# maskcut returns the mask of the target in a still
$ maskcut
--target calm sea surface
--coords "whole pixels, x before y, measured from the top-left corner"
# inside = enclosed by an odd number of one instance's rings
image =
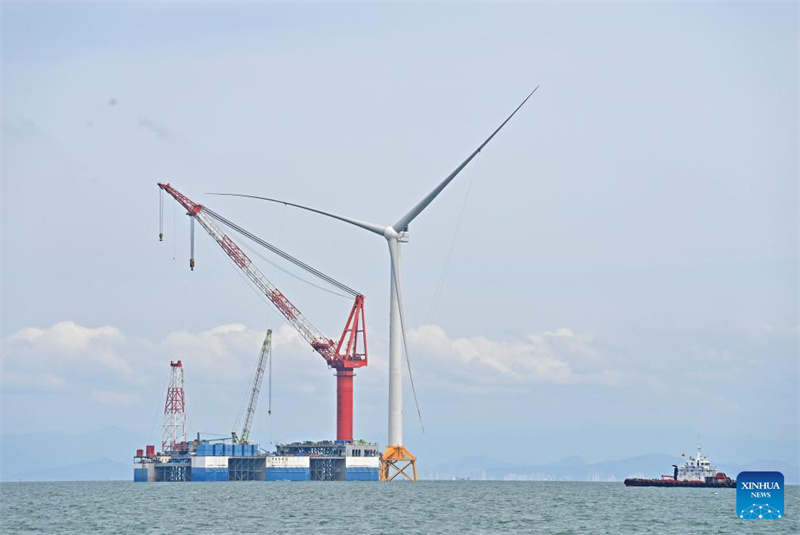
[[[800,488],[793,486],[786,489],[787,516],[780,520],[739,520],[735,515],[735,489],[626,488],[620,483],[534,482],[486,482],[458,481],[387,484],[366,482],[336,483],[284,483],[280,482],[192,483],[73,482],[53,483],[4,483],[0,485],[0,534],[22,533],[214,534],[237,533],[312,533],[392,534],[465,533],[551,533],[566,534],[685,533],[698,534],[727,533],[800,534]]]

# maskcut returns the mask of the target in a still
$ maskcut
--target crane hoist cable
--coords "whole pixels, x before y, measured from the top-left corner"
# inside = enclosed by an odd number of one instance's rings
[[[190,217],[190,269],[194,271],[195,263],[195,219]]]
[[[208,208],[204,206],[203,211],[210,216],[227,227],[235,231],[290,262],[330,284],[354,297],[360,293],[349,287],[278,248]]]
[[[173,205],[173,211],[172,215],[173,223],[173,235],[177,234],[176,233],[176,208],[174,204]],[[177,241],[173,241],[173,261],[175,261],[177,256],[177,248],[176,250],[177,245]]]
[[[163,190],[159,190],[159,241],[163,241],[163,204],[164,206]]]
[[[443,294],[443,290],[456,246],[466,209],[475,180],[475,176],[480,165],[481,157],[481,152],[476,157],[469,173],[466,190],[456,223],[455,229],[449,245],[437,284],[432,295],[427,317],[427,322],[432,325],[433,319]]]
[[[397,296],[397,302],[400,321],[400,325],[401,335],[405,358],[407,365],[412,392],[420,424],[423,434],[425,433],[424,423],[422,417],[420,406],[413,377],[410,359],[410,354],[408,350],[408,343],[406,333],[402,295],[400,288],[399,277],[399,273],[395,262],[393,260],[392,265],[392,279],[395,292]]]
[[[325,292],[339,297],[348,298],[354,297],[351,295],[347,295],[313,282],[285,268],[278,263],[273,261],[268,258],[253,246],[248,246],[247,243],[242,243],[241,246],[248,251],[266,262],[275,268],[299,281]]]

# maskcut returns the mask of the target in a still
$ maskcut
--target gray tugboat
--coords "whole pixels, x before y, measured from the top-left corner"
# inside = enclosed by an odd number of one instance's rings
[[[736,488],[736,481],[732,479],[712,465],[707,456],[702,453],[700,444],[696,456],[689,455],[686,461],[681,466],[673,465],[674,470],[672,476],[662,475],[660,479],[629,478],[624,481],[625,486],[689,487],[694,488]]]

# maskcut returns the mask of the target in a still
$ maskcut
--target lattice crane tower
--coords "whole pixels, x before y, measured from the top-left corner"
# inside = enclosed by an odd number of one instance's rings
[[[186,424],[184,378],[182,362],[180,360],[176,362],[170,362],[170,380],[166,397],[162,430],[162,452],[178,450],[185,448],[186,438]]]

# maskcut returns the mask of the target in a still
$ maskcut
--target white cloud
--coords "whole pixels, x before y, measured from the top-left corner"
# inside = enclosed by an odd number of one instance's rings
[[[438,381],[447,376],[456,381],[466,381],[469,386],[481,385],[510,386],[533,383],[622,385],[627,382],[631,374],[615,368],[612,360],[601,354],[593,345],[593,337],[587,334],[577,334],[567,328],[530,334],[522,341],[499,341],[480,336],[451,339],[442,328],[434,325],[425,325],[409,332],[409,339],[416,357],[423,360],[435,371]]]
[[[718,347],[713,337],[671,340],[672,345],[635,343],[610,345],[599,336],[567,327],[531,333],[509,341],[485,336],[452,337],[438,325],[425,325],[409,331],[409,342],[416,386],[425,413],[436,413],[438,408],[426,404],[435,391],[441,393],[445,408],[457,404],[475,408],[478,400],[504,399],[505,394],[513,396],[524,406],[538,406],[538,394],[558,392],[575,401],[572,406],[580,419],[579,403],[616,403],[647,390],[649,401],[675,399],[729,415],[744,410],[728,394],[752,374],[747,359],[763,353],[763,345],[753,346],[749,352],[741,341]],[[122,330],[111,326],[91,327],[66,321],[47,327],[27,327],[3,339],[2,384],[5,401],[30,406],[28,419],[47,419],[53,404],[76,412],[75,418],[127,418],[132,422],[154,422],[163,407],[170,360],[184,361],[189,422],[195,432],[228,430],[244,403],[265,331],[240,324],[224,324],[196,332],[174,331],[149,341],[125,335]],[[273,332],[273,396],[276,418],[292,415],[281,423],[306,432],[331,423],[334,407],[335,384],[332,372],[291,327],[284,325]],[[385,418],[386,360],[380,356],[381,340],[374,340],[369,369],[359,370],[356,389],[360,423],[369,421],[373,429]],[[773,388],[774,379],[758,386]],[[791,336],[796,348],[796,332],[779,335]],[[262,387],[262,411],[267,390]],[[409,395],[406,410],[413,411]]]
[[[31,326],[3,338],[1,386],[4,394],[34,397],[46,392],[65,405],[115,414],[123,410],[134,411],[125,414],[136,414],[144,407],[149,418],[154,410],[162,409],[170,361],[183,360],[190,412],[193,421],[227,426],[245,395],[259,355],[265,332],[239,324],[224,324],[198,332],[177,331],[168,333],[160,340],[142,340],[126,336],[121,329],[108,326],[95,327],[64,321],[48,327]],[[273,332],[273,370],[281,378],[275,392],[290,392],[305,399],[316,398],[322,384],[333,381],[322,360],[290,326],[282,326]]]
[[[163,344],[172,358],[187,361],[191,367],[198,371],[206,372],[221,378],[239,374],[243,371],[241,367],[243,363],[237,358],[239,351],[250,349],[254,354],[260,343],[257,333],[240,324],[231,324],[216,327],[196,334],[183,331],[169,333],[164,340]]]
[[[21,341],[41,344],[46,347],[68,354],[74,354],[78,352],[87,350],[92,343],[98,341],[120,342],[124,341],[124,336],[119,329],[108,326],[93,328],[83,327],[72,321],[62,321],[47,329],[43,329],[32,327],[26,328],[21,330],[11,337],[11,341]]]
[[[94,328],[79,325],[72,321],[62,321],[48,328],[29,327],[21,330],[4,340],[3,383],[6,384],[22,377],[42,377],[32,382],[42,385],[50,384],[58,388],[69,382],[68,377],[125,377],[135,382],[133,363],[121,353],[126,344],[126,338],[120,330],[114,327],[106,326]]]
[[[38,392],[77,395],[97,405],[115,408],[150,406],[157,398],[161,404],[170,360],[183,360],[193,408],[206,402],[229,411],[245,394],[265,333],[242,324],[223,324],[200,332],[174,331],[155,341],[132,339],[112,326],[88,327],[64,320],[48,328],[28,327],[4,339],[1,381],[5,391],[34,394]],[[737,380],[744,368],[735,364],[746,357],[702,343],[686,346],[678,344],[668,352],[641,353],[630,349],[609,350],[590,334],[564,327],[553,330],[534,332],[516,340],[498,340],[483,336],[453,338],[437,325],[425,325],[409,331],[409,342],[417,386],[421,390],[441,389],[470,394],[490,394],[500,391],[527,395],[534,385],[551,384],[569,387],[592,386],[638,388],[674,395],[677,384],[681,395],[694,399],[708,395],[706,385],[728,375],[728,381]],[[273,332],[273,353],[277,392],[292,396],[328,396],[333,383],[321,360],[291,326],[284,325]],[[359,395],[384,399],[386,361],[373,351],[370,368],[360,373]]]
[[[162,344],[172,359],[183,359],[191,368],[192,372],[201,379],[219,381],[240,380],[252,374],[265,336],[265,330],[252,330],[241,324],[229,324],[219,326],[197,333],[182,331],[173,332],[168,334]],[[308,365],[317,356],[309,355],[312,350],[293,328],[284,325],[273,332],[272,346],[274,358],[280,358],[282,365],[292,373],[305,374]]]

